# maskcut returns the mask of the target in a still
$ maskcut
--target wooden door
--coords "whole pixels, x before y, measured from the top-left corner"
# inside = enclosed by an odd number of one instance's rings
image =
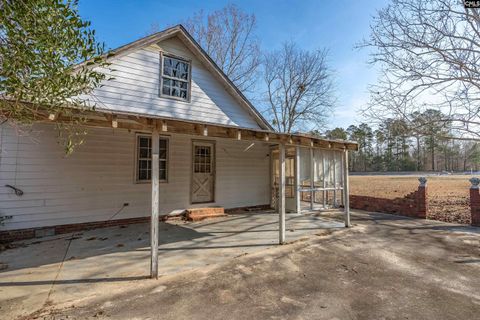
[[[208,142],[196,142],[193,143],[192,179],[191,194],[192,203],[203,203],[214,202],[214,193],[215,171],[215,152],[214,143]]]

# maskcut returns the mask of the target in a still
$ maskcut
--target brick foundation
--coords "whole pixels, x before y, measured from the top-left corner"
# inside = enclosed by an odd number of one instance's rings
[[[222,207],[209,207],[205,208],[197,208],[187,209],[186,212],[185,216],[187,220],[192,221],[198,221],[203,220],[209,218],[220,217],[225,216],[224,208]]]
[[[400,198],[390,199],[372,197],[368,196],[350,195],[350,208],[368,211],[388,213],[418,218],[426,218],[428,210],[427,191],[427,186],[419,186],[417,191],[412,192],[404,197]]]
[[[480,226],[480,189],[476,188],[470,188],[470,199],[471,219],[471,225],[474,226]]]
[[[138,218],[121,219],[106,221],[101,221],[82,223],[58,225],[54,226],[37,228],[20,229],[14,230],[0,231],[0,242],[8,242],[20,240],[24,240],[34,238],[40,233],[45,230],[49,230],[53,229],[53,234],[55,235],[88,230],[91,229],[101,228],[124,225],[149,222],[151,217],[142,217]],[[159,218],[164,221],[167,216],[163,216]]]
[[[31,239],[36,237],[40,237],[39,234],[46,234],[55,235],[88,230],[91,229],[101,228],[124,225],[150,222],[150,216],[145,217],[121,219],[106,221],[101,221],[82,223],[68,224],[45,227],[0,231],[0,243],[22,240]],[[228,213],[257,210],[262,210],[270,208],[269,204],[256,206],[242,207],[226,209],[224,211]],[[180,215],[174,216],[168,215],[159,216],[160,221],[166,221],[167,219],[180,217]]]

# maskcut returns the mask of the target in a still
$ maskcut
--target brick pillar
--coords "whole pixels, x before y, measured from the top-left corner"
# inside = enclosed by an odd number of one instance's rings
[[[474,177],[469,180],[472,184],[470,188],[470,198],[471,220],[471,225],[474,226],[480,226],[480,194],[479,189],[480,179],[475,177]]]
[[[420,183],[418,189],[416,193],[416,212],[415,216],[418,218],[426,218],[427,216],[428,209],[427,192],[427,180],[425,177],[421,177],[418,179]]]

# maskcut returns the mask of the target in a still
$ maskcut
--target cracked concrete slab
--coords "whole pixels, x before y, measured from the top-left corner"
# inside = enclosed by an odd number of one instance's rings
[[[0,271],[0,313],[10,315],[10,318],[31,313],[48,305],[75,303],[100,296],[106,291],[112,293],[120,287],[133,284],[148,277],[150,259],[149,236],[149,224],[136,224],[127,226],[106,228],[32,240],[17,244],[18,248],[0,252],[0,261],[9,265],[7,269]],[[196,222],[172,221],[160,224],[159,241],[159,275],[164,276],[217,264],[229,259],[272,247],[278,243],[278,215],[269,211],[263,212],[231,215],[227,217]],[[287,240],[297,240],[322,230],[343,229],[343,224],[338,221],[313,215],[287,214]],[[159,292],[164,289],[157,288],[152,292]]]

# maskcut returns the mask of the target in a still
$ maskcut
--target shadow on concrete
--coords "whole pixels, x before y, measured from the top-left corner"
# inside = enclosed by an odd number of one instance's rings
[[[465,264],[480,263],[480,259],[469,259],[470,260],[453,261],[456,263],[461,264]]]
[[[12,282],[0,282],[0,287],[23,286],[27,286],[50,285],[54,284],[57,285],[62,285],[88,283],[101,283],[124,282],[149,279],[149,276],[128,276],[126,277],[113,277],[81,279],[54,280],[42,280],[34,281]]]
[[[31,268],[58,263],[64,261],[83,259],[91,257],[127,252],[142,251],[150,250],[150,225],[146,223],[90,230],[60,236],[49,237],[16,243],[16,248],[0,252],[0,262],[7,263],[9,268],[0,271],[0,278],[3,273],[20,269]],[[212,237],[211,233],[200,232],[194,229],[175,224],[160,222],[159,229],[159,246],[185,241],[195,241],[199,239]]]
[[[15,243],[19,247],[0,252],[0,261],[8,265],[7,269],[0,271],[0,280],[3,273],[17,270],[57,264],[63,261],[78,260],[99,256],[113,255],[118,253],[133,252],[141,253],[141,259],[146,258],[150,249],[150,223],[142,223],[115,227],[96,229],[58,236],[48,237]],[[278,215],[272,211],[256,212],[230,215],[225,218],[189,223],[181,221],[165,222],[159,222],[159,259],[162,259],[162,254],[178,251],[199,250],[225,249],[265,247],[274,245],[277,241],[278,223]],[[336,228],[335,221],[330,219],[317,219],[322,215],[308,215],[288,214],[286,220],[287,239],[295,235],[311,233],[316,230]]]

